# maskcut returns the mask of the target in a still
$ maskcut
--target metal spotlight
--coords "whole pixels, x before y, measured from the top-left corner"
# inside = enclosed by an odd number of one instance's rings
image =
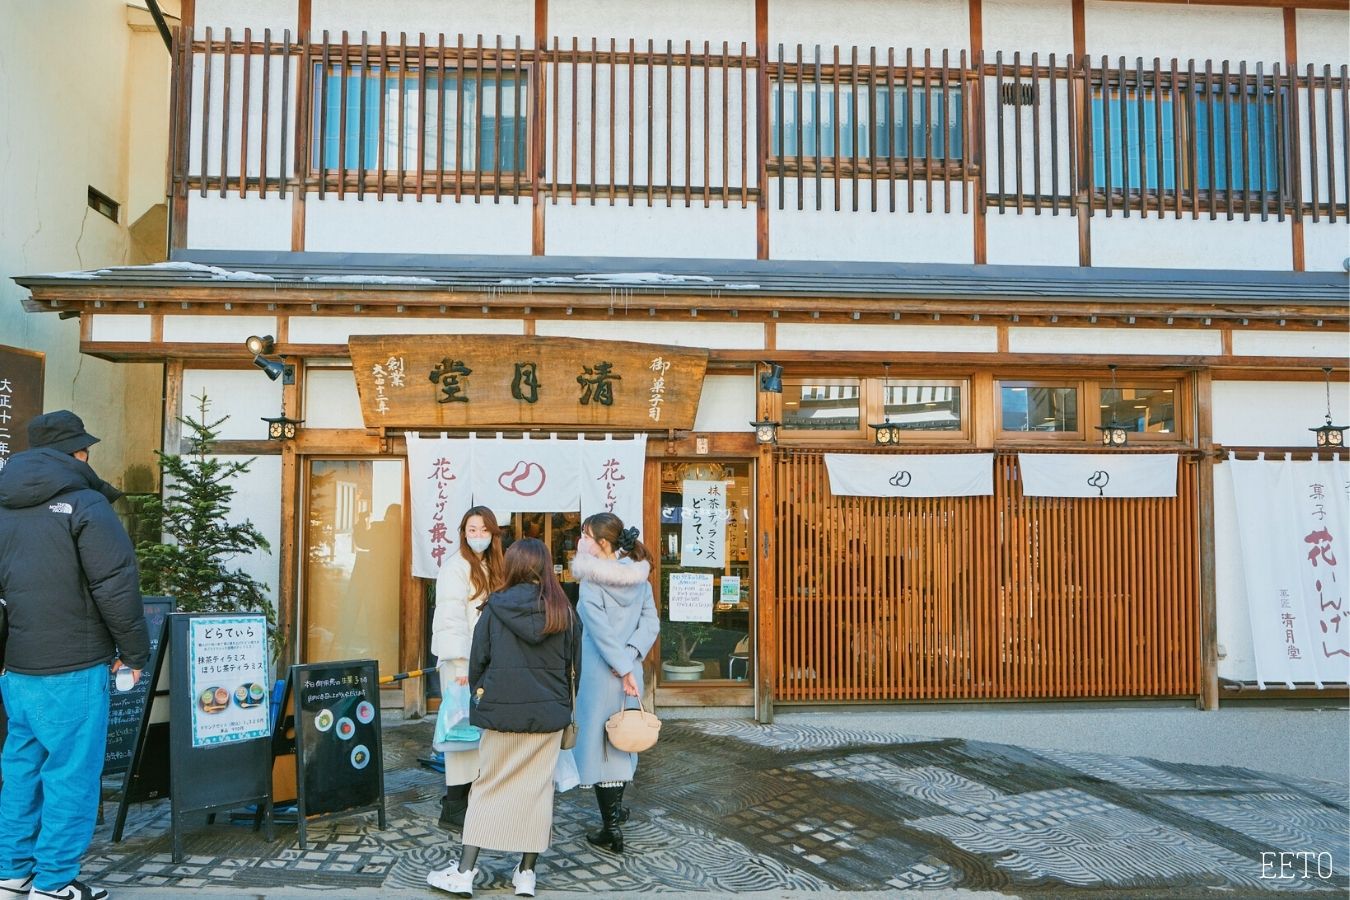
[[[761,392],[768,393],[782,393],[782,377],[783,367],[777,364],[765,363],[769,367],[769,371],[761,373],[759,381],[759,388]]]
[[[278,360],[271,360],[259,355],[254,357],[254,365],[265,373],[271,381],[275,381],[283,376],[287,376],[284,384],[293,384],[293,366]]]
[[[255,335],[247,338],[245,345],[248,351],[255,357],[273,352],[275,345],[275,339],[272,335],[260,336]]]

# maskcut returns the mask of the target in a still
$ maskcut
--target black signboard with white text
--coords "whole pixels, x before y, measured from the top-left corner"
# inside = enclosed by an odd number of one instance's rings
[[[160,671],[159,659],[166,620],[173,607],[172,597],[144,597],[143,606],[150,642],[150,654],[138,684],[128,691],[120,692],[116,689],[114,676],[110,673],[110,706],[108,724],[108,733],[103,772],[107,775],[123,772],[130,767],[140,733],[153,725],[150,704],[152,685]],[[162,728],[158,730],[159,737],[167,748],[167,709],[159,716]],[[153,691],[155,697],[168,696],[167,682]],[[167,789],[167,765],[163,772],[163,778]],[[153,735],[147,733],[147,739],[153,739]]]
[[[290,693],[295,697],[295,738],[299,843],[302,849],[306,848],[306,823],[375,809],[381,830],[386,825],[379,691],[378,663],[374,660],[352,660],[291,666],[281,707],[285,711]]]

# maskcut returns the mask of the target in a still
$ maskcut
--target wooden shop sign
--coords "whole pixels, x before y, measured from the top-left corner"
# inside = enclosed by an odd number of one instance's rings
[[[524,336],[436,335],[351,336],[349,344],[365,425],[371,428],[457,428],[493,426],[655,430],[692,429],[706,371],[707,350],[636,343]]]

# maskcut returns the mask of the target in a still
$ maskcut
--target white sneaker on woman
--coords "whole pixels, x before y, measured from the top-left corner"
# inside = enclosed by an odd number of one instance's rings
[[[478,873],[477,868],[462,872],[457,869],[458,862],[446,869],[430,871],[427,877],[427,883],[431,886],[448,892],[463,898],[471,898],[473,893],[473,883]]]
[[[534,897],[536,892],[536,874],[534,870],[521,871],[518,866],[512,873],[512,883],[515,888],[515,895],[519,896]]]

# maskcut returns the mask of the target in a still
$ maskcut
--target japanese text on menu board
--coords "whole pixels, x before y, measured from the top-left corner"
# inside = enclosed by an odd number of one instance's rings
[[[667,603],[669,622],[713,622],[713,602],[714,576],[706,573],[672,573],[669,578],[669,586]]]
[[[722,568],[725,564],[727,506],[726,497],[727,483],[723,481],[704,481],[684,480],[683,493],[681,567]]]
[[[270,735],[266,657],[267,640],[265,620],[260,616],[194,618],[189,624],[190,680],[192,695],[192,747],[205,747],[265,737]]]

